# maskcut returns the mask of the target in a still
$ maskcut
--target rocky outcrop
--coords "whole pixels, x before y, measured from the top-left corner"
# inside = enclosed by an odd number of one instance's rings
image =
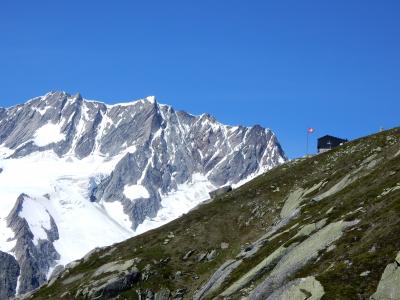
[[[62,273],[65,269],[63,265],[57,265],[54,269],[49,277],[49,280],[56,278]]]
[[[316,191],[317,191],[327,183],[323,181],[319,183],[314,185],[308,189],[298,188],[292,191],[287,197],[281,211],[281,218],[286,218],[292,214],[300,205],[305,198],[309,195]]]
[[[396,256],[395,262],[387,265],[382,276],[377,288],[376,292],[371,296],[370,300],[385,300],[400,299],[400,252]]]
[[[268,256],[263,260],[256,266],[249,271],[222,293],[221,296],[228,297],[235,293],[256,279],[264,273],[269,271],[286,253],[288,253],[295,244],[288,248],[281,247],[276,250]]]
[[[224,186],[209,193],[209,194],[212,199],[218,196],[220,196],[229,192],[232,191],[232,188],[229,184],[228,186]]]
[[[204,285],[194,294],[193,299],[197,300],[202,299],[207,295],[218,289],[224,281],[242,262],[241,260],[235,261],[237,260],[229,260],[224,263],[224,264],[220,266],[216,272],[210,278],[205,285]]]
[[[15,295],[16,291],[17,284],[18,278],[20,274],[20,269],[18,263],[12,255],[5,253],[0,251],[0,299],[7,299],[11,298]]]
[[[136,265],[140,261],[136,259],[134,259],[127,261],[119,261],[106,264],[100,267],[95,271],[89,284],[82,287],[78,290],[75,296],[78,297],[82,297],[86,299],[109,299],[130,288],[135,282],[140,280],[140,273]],[[69,284],[73,282],[64,282],[64,284]],[[82,278],[85,274],[81,274]],[[75,279],[79,280],[80,278]]]
[[[307,264],[310,260],[315,259],[318,255],[318,251],[325,249],[335,241],[340,238],[346,228],[353,226],[358,222],[352,222],[338,221],[340,222],[331,223],[327,225],[296,246],[282,257],[277,264],[264,280],[264,281],[259,284],[250,295],[250,298],[257,300],[265,299],[271,295],[276,289],[282,287],[287,279],[298,270]]]
[[[42,285],[47,279],[47,275],[51,267],[55,266],[55,261],[59,259],[59,255],[54,247],[53,243],[58,237],[58,230],[52,217],[49,214],[51,227],[48,231],[46,228],[47,239],[39,239],[35,245],[34,240],[34,236],[26,220],[20,216],[25,199],[30,197],[22,193],[18,198],[14,207],[7,218],[7,225],[14,231],[15,235],[16,244],[13,251],[20,267],[19,288],[17,292],[20,294],[26,293]]]
[[[281,233],[273,235],[283,227],[298,214],[299,210],[297,209],[285,218],[279,220],[275,225],[268,229],[266,233],[257,240],[246,247],[243,248],[241,252],[237,255],[235,259],[228,260],[224,263],[216,270],[205,284],[195,293],[194,298],[197,299],[202,299],[211,293],[217,290],[228,277],[242,264],[243,260],[252,258],[266,244],[281,234]],[[286,252],[287,248],[280,248],[265,259],[257,266],[246,274],[221,294],[222,296],[227,297],[247,284],[258,276],[269,266],[276,263],[279,258]]]
[[[95,199],[102,199],[106,201],[120,201],[123,205],[125,213],[130,216],[132,223],[132,227],[135,228],[141,223],[142,223],[147,216],[154,217],[159,209],[161,201],[160,193],[155,190],[155,187],[162,186],[165,192],[170,184],[170,178],[158,171],[157,172],[153,171],[145,174],[143,180],[141,179],[143,175],[140,170],[145,170],[148,159],[140,154],[140,151],[133,154],[129,153],[125,155],[117,165],[111,175],[101,182],[94,192]],[[124,187],[138,183],[138,181],[149,193],[149,197],[145,198],[129,199],[124,194]]]
[[[382,158],[378,159],[376,157],[376,152],[370,156],[366,158],[361,162],[360,166],[351,172],[347,174],[336,183],[323,193],[319,194],[312,199],[317,202],[318,202],[337,193],[341,191],[359,179],[371,173],[371,172],[378,164],[378,162],[382,160]]]
[[[309,277],[297,279],[290,282],[270,295],[266,300],[294,300],[292,299],[301,300],[317,300],[321,299],[324,294],[324,289],[320,282],[313,277],[314,276],[309,276]]]

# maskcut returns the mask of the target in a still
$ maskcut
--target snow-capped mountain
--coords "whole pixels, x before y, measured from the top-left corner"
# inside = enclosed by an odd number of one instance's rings
[[[248,127],[223,125],[207,114],[194,116],[182,111],[175,111],[171,106],[159,104],[153,96],[133,102],[111,105],[84,99],[79,95],[72,96],[63,92],[53,92],[8,109],[0,108],[0,263],[5,266],[0,272],[0,278],[6,278],[0,289],[0,296],[27,292],[39,286],[47,280],[57,265],[64,265],[81,257],[94,248],[118,242],[171,221],[207,199],[209,191],[228,184],[237,185],[287,160],[273,132],[260,126]]]

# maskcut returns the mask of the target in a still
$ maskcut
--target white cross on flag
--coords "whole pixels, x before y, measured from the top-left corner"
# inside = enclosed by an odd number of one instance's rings
[[[310,134],[314,133],[315,129],[311,127],[307,129],[307,133]]]

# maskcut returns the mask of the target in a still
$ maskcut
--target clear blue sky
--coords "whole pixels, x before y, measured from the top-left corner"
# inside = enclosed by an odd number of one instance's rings
[[[380,126],[388,128],[399,125],[400,107],[400,1],[396,0],[321,0],[245,1],[241,0],[161,1],[83,1],[1,0],[0,7],[0,106],[8,107],[52,90],[64,90],[71,93],[80,92],[85,98],[102,100],[111,103],[140,98],[149,95],[156,95],[159,101],[196,114],[208,111],[224,123],[249,125],[258,124],[272,128],[277,134],[285,150],[290,157],[302,156],[305,151],[306,127],[316,127],[312,143],[320,135],[331,134],[347,138],[354,138],[377,131]]]

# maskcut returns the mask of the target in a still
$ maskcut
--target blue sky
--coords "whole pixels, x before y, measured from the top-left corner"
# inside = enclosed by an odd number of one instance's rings
[[[0,106],[8,107],[52,90],[64,90],[71,93],[81,92],[84,97],[112,103],[156,95],[159,101],[196,114],[208,112],[224,123],[250,125],[259,124],[274,129],[289,157],[304,156],[307,126],[315,127],[316,131],[312,137],[312,149],[318,136],[331,134],[350,139],[376,132],[380,126],[387,128],[398,126],[400,105],[400,1],[345,0],[227,1],[204,0],[200,1],[95,1],[91,0],[79,1],[29,1],[1,0],[0,7]]]

